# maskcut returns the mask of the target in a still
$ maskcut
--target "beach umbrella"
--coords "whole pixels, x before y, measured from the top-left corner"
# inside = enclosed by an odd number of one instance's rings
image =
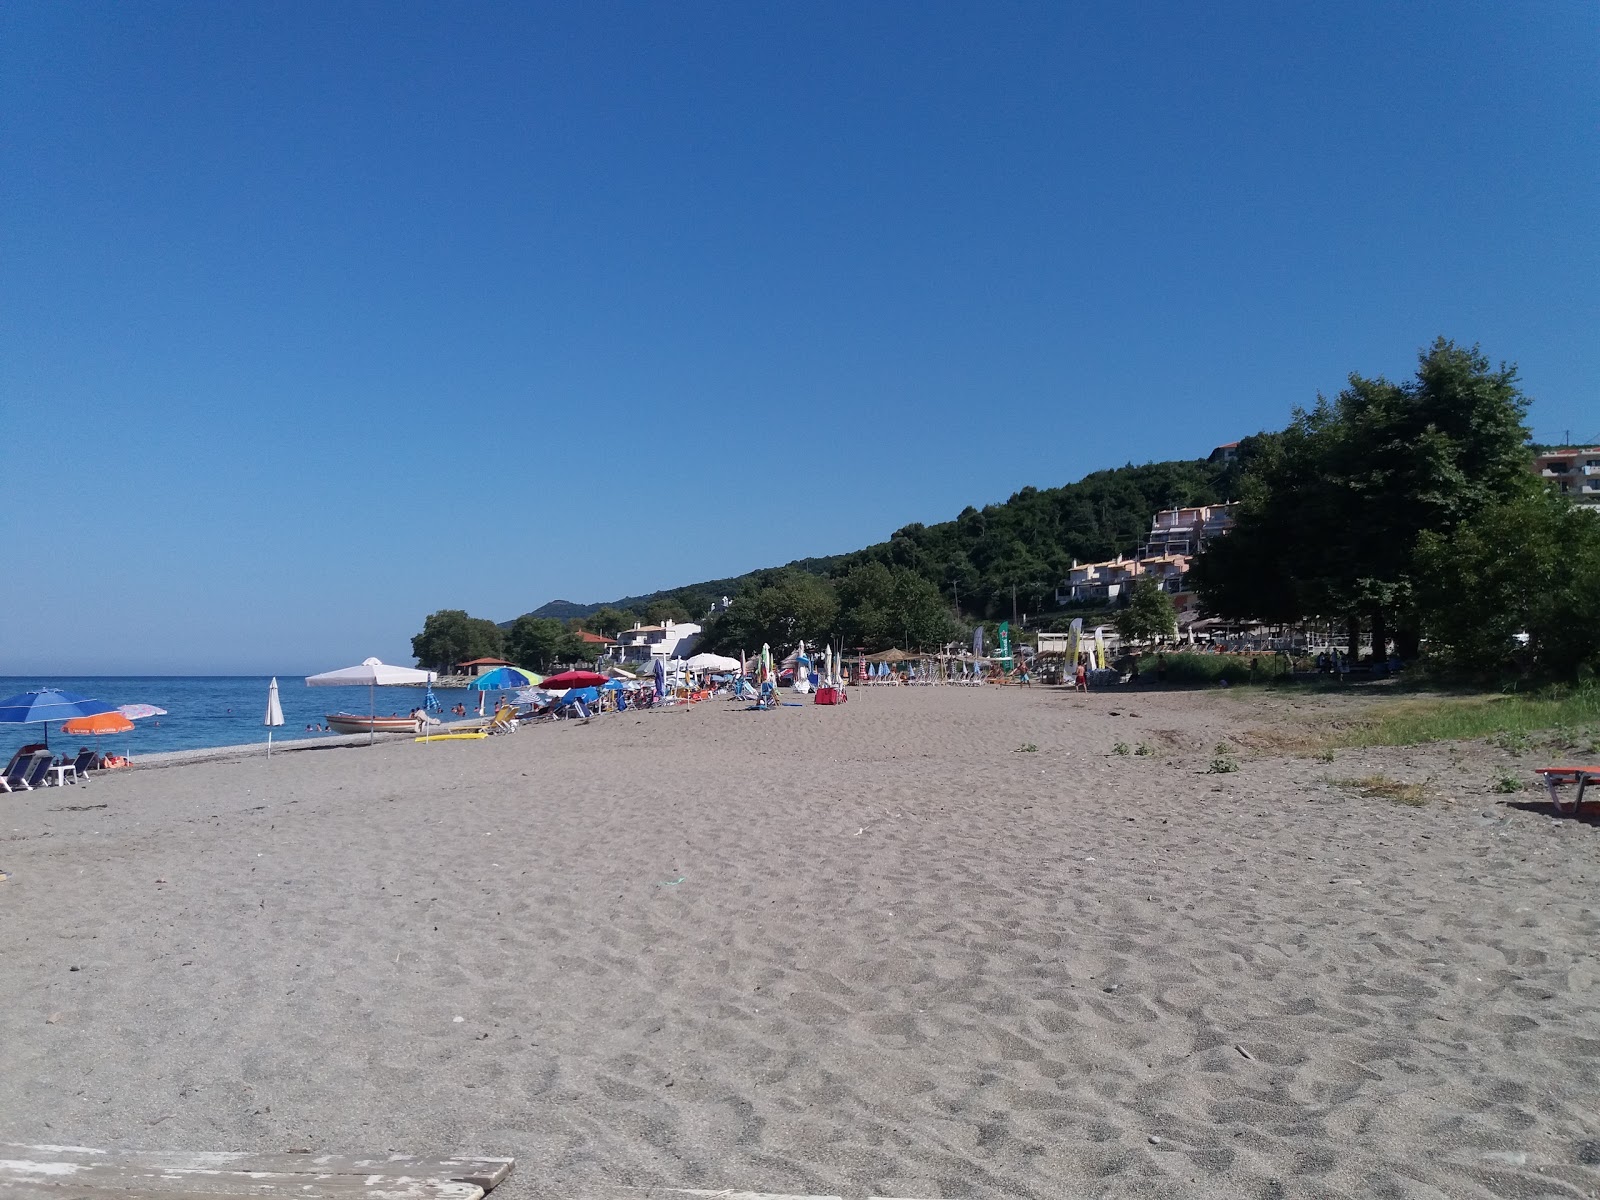
[[[117,710],[106,713],[98,714],[94,716],[73,718],[63,723],[61,732],[77,736],[94,736],[97,755],[99,735],[131,732],[134,728],[133,722]]]
[[[545,678],[540,682],[543,687],[554,689],[587,688],[599,687],[607,681],[607,677],[597,672],[586,670],[569,670]]]
[[[655,694],[658,699],[663,698],[665,694],[665,667],[662,659],[656,658],[653,664],[654,686]]]
[[[479,676],[470,683],[468,688],[482,691],[497,690],[511,690],[540,685],[543,681],[544,677],[525,669],[513,666],[502,666]]]
[[[385,664],[374,656],[357,665],[306,677],[306,686],[369,686],[370,715],[375,718],[375,687],[380,686],[430,685],[437,677],[434,672]],[[374,731],[369,725],[369,745],[374,739]]]
[[[268,731],[267,748],[267,755],[269,759],[272,745],[272,728],[282,726],[284,722],[277,681],[273,676],[269,686],[266,711],[264,721]]]
[[[91,716],[72,718],[62,724],[62,732],[76,736],[94,736],[128,732],[134,729],[134,723],[116,710]]]
[[[629,681],[618,679],[610,679],[599,689],[602,691],[617,691],[632,690],[632,686]]]
[[[688,659],[686,664],[689,669],[697,671],[724,672],[738,670],[742,667],[738,661],[731,658],[709,653],[700,653]]]
[[[125,717],[134,720],[163,715],[167,715],[167,710],[148,704],[141,703],[119,706],[116,711]]]
[[[56,689],[42,689],[13,695],[0,701],[0,723],[32,724],[42,722],[45,726],[45,744],[48,745],[48,724],[53,721],[64,721],[79,717],[87,717],[115,711],[115,707],[97,699],[86,698]]]

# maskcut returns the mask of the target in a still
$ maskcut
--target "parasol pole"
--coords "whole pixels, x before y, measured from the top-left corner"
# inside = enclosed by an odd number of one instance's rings
[[[374,745],[375,733],[375,683],[369,683],[369,746]]]

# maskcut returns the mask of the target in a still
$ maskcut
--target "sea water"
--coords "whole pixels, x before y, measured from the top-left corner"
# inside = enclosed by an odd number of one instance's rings
[[[40,688],[54,688],[118,706],[143,703],[166,709],[168,715],[137,719],[133,732],[101,736],[97,741],[101,752],[133,755],[264,742],[268,733],[264,722],[270,678],[266,676],[210,676],[0,677],[0,699]],[[285,724],[272,730],[273,741],[328,735],[326,730],[307,727],[326,725],[326,714],[341,712],[369,714],[369,689],[362,687],[306,687],[303,676],[278,676],[279,695]],[[405,715],[424,702],[425,690],[420,687],[379,687],[371,693],[378,715]],[[0,770],[18,746],[45,740],[44,724],[0,724]],[[96,746],[95,738],[61,733],[60,722],[50,722],[47,739],[52,750],[74,751],[81,745]],[[434,695],[447,711],[459,702],[475,713],[481,692],[434,687]]]

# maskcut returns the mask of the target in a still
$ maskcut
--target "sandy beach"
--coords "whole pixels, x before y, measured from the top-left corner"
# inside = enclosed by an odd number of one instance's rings
[[[1574,1197],[1600,1194],[1600,828],[1489,790],[1494,770],[1534,766],[1482,746],[1340,753],[1332,764],[1257,752],[1255,731],[1335,701],[1216,693],[1096,694],[990,687],[855,690],[848,706],[753,713],[727,703],[534,727],[485,742],[314,749],[135,770],[75,787],[0,798],[0,1140],[151,1149],[469,1152],[517,1157],[505,1200],[608,1195],[607,1189],[657,1186],[868,1197]],[[1430,783],[1425,808],[1360,796],[1329,780],[1380,771]],[[1206,774],[1216,742],[1241,745],[1237,773]],[[1117,757],[1117,740],[1157,751]]]

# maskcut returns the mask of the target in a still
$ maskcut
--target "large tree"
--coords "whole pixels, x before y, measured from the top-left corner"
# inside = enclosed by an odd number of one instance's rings
[[[1159,637],[1170,637],[1176,632],[1176,612],[1171,598],[1154,579],[1144,575],[1138,579],[1133,587],[1128,606],[1118,612],[1114,620],[1121,639],[1124,643],[1147,642]]]
[[[840,606],[839,632],[845,645],[875,651],[894,646],[906,648],[935,648],[962,635],[949,603],[936,586],[911,569],[870,562],[853,569],[837,586]]]
[[[439,610],[427,616],[422,632],[412,638],[412,652],[420,666],[443,673],[460,662],[480,657],[500,657],[503,651],[503,633],[491,620],[470,617],[464,610]]]
[[[564,644],[572,636],[562,622],[553,618],[542,618],[527,614],[517,618],[506,634],[506,655],[517,665],[526,669],[542,673],[550,671],[560,659]]]
[[[1600,521],[1530,479],[1508,500],[1491,503],[1456,528],[1449,537],[1427,532],[1420,538],[1418,602],[1428,640],[1429,658],[1454,675],[1482,678],[1516,675],[1569,680],[1591,678],[1600,670]]]
[[[1416,653],[1421,617],[1415,602],[1419,540],[1425,532],[1445,536],[1491,503],[1514,493],[1527,469],[1525,399],[1517,388],[1515,367],[1492,368],[1476,346],[1467,350],[1441,338],[1420,355],[1416,377],[1404,384],[1352,375],[1348,386],[1332,403],[1322,399],[1311,412],[1297,411],[1289,429],[1241,449],[1243,495],[1234,530],[1208,547],[1195,563],[1194,576],[1209,612],[1276,622],[1318,617],[1346,620],[1353,646],[1361,621],[1369,622],[1378,648],[1392,630],[1403,657]]]
[[[728,654],[757,651],[763,643],[784,654],[803,640],[814,642],[825,641],[834,628],[838,614],[838,603],[831,582],[800,571],[783,569],[758,573],[733,599],[731,607],[710,621],[701,640],[707,650]]]

